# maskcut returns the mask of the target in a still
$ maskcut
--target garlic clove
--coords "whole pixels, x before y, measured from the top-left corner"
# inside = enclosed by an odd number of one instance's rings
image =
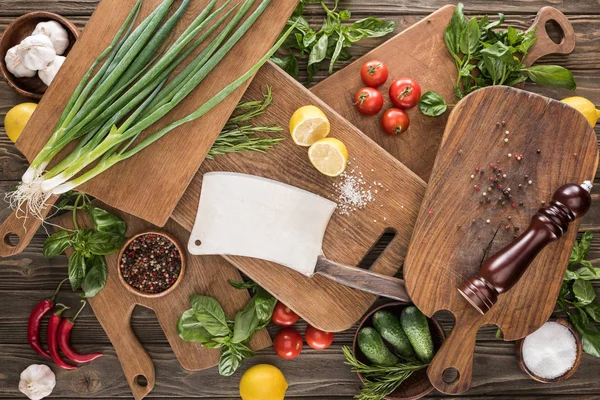
[[[56,56],[56,52],[50,38],[44,35],[36,35],[34,36],[30,36],[24,39],[17,47],[17,52],[21,58],[24,66],[31,70],[39,70],[43,68],[53,61]]]
[[[60,55],[64,54],[70,43],[67,30],[60,23],[56,21],[51,20],[46,22],[42,22],[38,24],[32,34],[32,35],[44,35],[48,37],[52,42],[55,48],[56,54]]]
[[[19,390],[31,400],[40,400],[50,395],[56,384],[55,375],[47,365],[32,364],[20,374]]]
[[[18,78],[32,77],[36,75],[36,70],[31,70],[23,65],[23,62],[17,50],[18,45],[7,51],[5,58],[5,63],[9,72]]]
[[[40,78],[44,83],[45,85],[50,86],[55,77],[62,66],[66,58],[62,56],[56,56],[54,60],[45,67],[39,70],[38,74]]]

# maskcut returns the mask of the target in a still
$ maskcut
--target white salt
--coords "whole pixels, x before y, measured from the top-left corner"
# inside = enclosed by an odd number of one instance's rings
[[[539,329],[525,338],[522,349],[523,360],[528,370],[540,377],[546,379],[553,379],[564,375],[574,366],[577,354],[577,346],[575,338],[568,328],[556,322],[547,322]]]

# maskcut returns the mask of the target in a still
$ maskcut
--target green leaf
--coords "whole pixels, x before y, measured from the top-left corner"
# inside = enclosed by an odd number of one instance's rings
[[[587,353],[595,357],[600,357],[600,332],[593,323],[589,323],[585,324],[574,324],[582,337],[583,350]]]
[[[315,64],[309,65],[307,71],[307,84],[311,83],[315,74],[319,72],[321,68],[321,63],[317,63]]]
[[[274,309],[277,303],[277,299],[264,289],[259,286],[256,291],[254,298],[256,299],[256,314],[259,321],[259,327],[268,324],[271,320]]]
[[[73,290],[77,290],[83,282],[85,275],[86,264],[85,263],[85,256],[81,252],[77,251],[71,255],[68,261],[68,275],[71,286]]]
[[[482,56],[487,55],[493,58],[500,60],[505,63],[510,64],[514,62],[514,57],[510,51],[510,49],[504,44],[500,42],[497,42],[492,45],[484,48],[481,51]]]
[[[575,272],[578,278],[578,279],[587,280],[600,280],[600,268],[596,267],[592,267],[591,269],[586,267],[584,267],[579,269]]]
[[[351,11],[346,9],[346,10],[341,11],[339,15],[341,20],[344,21],[350,20],[351,18]]]
[[[479,46],[479,41],[481,33],[476,18],[471,18],[460,35],[459,43],[460,49],[463,54],[470,55],[474,54]]]
[[[345,41],[345,39],[344,35],[340,33],[337,41],[333,55],[332,55],[329,69],[329,73],[332,74],[333,72],[334,66],[338,59],[342,49],[343,49]]]
[[[503,13],[499,13],[498,15],[499,19],[486,25],[483,29],[486,30],[490,30],[496,28],[500,26],[504,23],[505,16]]]
[[[271,59],[274,63],[284,70],[290,75],[296,79],[298,79],[299,73],[299,65],[297,59],[294,54],[290,54],[283,57],[284,58],[272,57]]]
[[[231,340],[232,343],[242,343],[249,340],[259,325],[259,321],[256,314],[256,299],[254,296],[242,311],[238,312],[235,317],[233,336]]]
[[[531,80],[538,84],[546,86],[552,86],[574,90],[576,89],[576,83],[572,74],[569,70],[561,66],[545,65],[537,65],[539,66],[534,66],[524,69],[524,71]]]
[[[90,259],[85,259],[86,269],[85,278],[83,282],[84,297],[90,298],[96,296],[105,286],[107,279],[107,265],[104,256],[95,256]]]
[[[230,376],[234,374],[241,364],[244,358],[248,358],[254,356],[254,352],[247,347],[242,344],[236,343],[223,349],[221,356],[219,360],[219,374],[222,376]]]
[[[198,320],[193,309],[187,309],[179,319],[177,325],[177,331],[180,338],[187,342],[205,343],[210,342],[213,337],[202,325]]]
[[[600,303],[596,302],[592,302],[584,308],[584,311],[596,322],[600,322]]]
[[[86,205],[86,211],[91,218],[94,228],[99,231],[124,235],[126,231],[126,225],[124,221],[120,218],[115,215],[110,213],[91,204]]]
[[[325,59],[327,53],[328,41],[328,35],[322,34],[318,41],[312,49],[309,56],[308,65],[310,66],[319,63]]]
[[[431,116],[437,116],[441,115],[447,111],[448,105],[442,97],[441,95],[434,91],[429,91],[423,94],[419,102],[419,108],[424,115]]]
[[[574,282],[572,290],[577,300],[580,305],[587,305],[591,303],[595,299],[596,295],[592,284],[590,281],[578,279]]]
[[[228,280],[228,283],[233,287],[237,289],[243,290],[244,289],[255,290],[258,286],[255,282],[251,281],[246,282],[240,281]]]
[[[462,31],[464,30],[467,23],[466,19],[463,12],[463,3],[458,3],[455,9],[451,20],[444,33],[444,39],[447,47],[452,54],[457,56],[460,51],[459,39],[460,39]]]
[[[385,36],[393,32],[396,24],[395,21],[384,21],[373,17],[370,17],[356,21],[351,26],[350,24],[347,36],[353,43],[363,38],[376,38]]]
[[[510,45],[512,45],[516,44],[519,39],[519,35],[517,30],[513,27],[511,26],[509,26],[507,30],[507,38]]]
[[[205,296],[194,295],[189,298],[197,319],[210,334],[214,336],[228,336],[231,332],[227,322],[227,316],[217,300],[211,297]]]
[[[118,233],[102,232],[98,231],[92,233],[88,240],[87,247],[92,254],[97,255],[106,255],[114,253],[120,250],[126,240],[124,236]]]
[[[52,258],[61,254],[69,247],[71,246],[71,241],[72,233],[62,230],[53,234],[46,239],[44,243],[43,250],[44,257],[48,259]]]

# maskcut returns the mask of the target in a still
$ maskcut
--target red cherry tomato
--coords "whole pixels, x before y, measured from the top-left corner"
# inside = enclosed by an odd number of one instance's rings
[[[382,119],[382,127],[385,132],[389,135],[396,135],[401,134],[407,131],[410,124],[409,119],[407,115],[403,110],[395,108],[391,108],[384,113]]]
[[[286,327],[294,325],[298,321],[299,317],[297,314],[281,302],[277,302],[273,312],[272,321],[275,324],[279,326]]]
[[[365,87],[358,91],[355,97],[354,103],[358,111],[362,114],[370,116],[374,115],[380,112],[383,107],[383,97],[381,93],[377,90],[369,87]]]
[[[389,74],[388,67],[382,62],[378,60],[373,60],[364,64],[361,70],[361,77],[364,83],[369,87],[376,88],[382,85],[387,81]]]
[[[323,350],[328,348],[332,343],[334,338],[334,334],[322,331],[314,327],[309,325],[306,329],[305,333],[305,337],[306,341],[310,347],[316,350]]]
[[[297,357],[300,353],[302,349],[303,345],[303,341],[302,337],[295,329],[291,328],[285,328],[278,332],[275,337],[273,341],[273,346],[277,355],[284,359],[293,359]]]
[[[418,83],[410,78],[400,78],[395,80],[390,87],[389,93],[392,103],[397,107],[403,109],[411,109],[417,105],[421,97],[421,89]]]

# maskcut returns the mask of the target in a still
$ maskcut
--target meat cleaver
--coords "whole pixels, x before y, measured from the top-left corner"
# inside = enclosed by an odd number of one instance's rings
[[[337,206],[334,202],[293,186],[258,176],[228,172],[212,172],[204,175],[197,217],[188,245],[189,253],[196,255],[220,255],[243,256],[261,259],[282,265],[309,277],[319,274],[347,286],[370,293],[405,302],[410,301],[403,280],[354,267],[342,265],[328,260],[322,253],[323,238],[331,217]]]

